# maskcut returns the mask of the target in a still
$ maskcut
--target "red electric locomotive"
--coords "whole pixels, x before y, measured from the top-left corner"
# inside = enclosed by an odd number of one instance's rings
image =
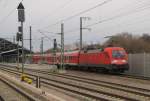
[[[101,50],[89,50],[81,51],[65,52],[64,55],[64,65],[68,68],[75,67],[73,68],[78,68],[83,69],[81,68],[88,69],[102,70],[109,71],[120,72],[124,72],[124,71],[129,69],[128,63],[128,59],[127,54],[123,48],[119,47],[108,47]],[[61,58],[60,53],[55,54],[57,55],[48,54],[44,55],[44,59],[47,63],[57,65],[58,67],[60,66],[60,62]],[[38,60],[41,58],[36,55],[34,56],[33,57],[33,62],[37,63],[37,59]]]
[[[108,47],[101,51],[97,50],[84,52],[81,52],[79,58],[80,56],[79,61],[79,65],[83,66],[87,66],[89,68],[93,68],[97,70],[100,69],[102,69],[106,71],[124,72],[124,71],[129,69],[128,62],[127,63],[128,59],[127,54],[123,48],[117,47]]]

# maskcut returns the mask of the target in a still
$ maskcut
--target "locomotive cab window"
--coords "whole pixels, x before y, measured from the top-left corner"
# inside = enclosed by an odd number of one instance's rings
[[[113,58],[124,58],[125,56],[125,51],[121,50],[113,50],[112,53]]]

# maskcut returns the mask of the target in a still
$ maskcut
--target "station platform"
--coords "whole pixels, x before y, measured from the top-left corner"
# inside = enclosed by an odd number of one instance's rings
[[[0,78],[2,78],[6,80],[10,83],[15,85],[20,89],[21,89],[28,95],[34,98],[35,99],[37,99],[34,101],[67,101],[65,100],[64,99],[57,96],[53,94],[47,92],[39,88],[37,88],[32,85],[30,85],[26,83],[21,81],[20,79],[8,74],[4,72],[0,71]],[[11,97],[13,95],[12,93]],[[9,97],[9,96],[10,95],[6,96]]]

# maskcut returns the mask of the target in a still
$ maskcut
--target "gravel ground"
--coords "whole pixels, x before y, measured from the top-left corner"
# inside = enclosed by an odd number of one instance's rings
[[[1,81],[0,82],[0,96],[6,101],[29,101],[29,100],[14,90],[7,85]]]
[[[110,75],[102,74],[91,73],[76,71],[72,71],[68,70],[66,74],[74,75],[75,76],[79,76],[92,79],[104,81],[109,82],[121,84],[126,85],[137,87],[150,89],[150,81],[144,80],[135,79],[122,77],[119,77],[119,74],[118,76],[114,75]],[[26,64],[25,67],[26,68],[32,69],[45,70],[47,71],[52,69],[57,68],[49,65],[42,64],[44,65],[32,64]],[[142,96],[138,96],[127,93],[120,91],[118,91],[119,96],[121,93],[121,95],[123,94],[127,96],[129,96],[136,97],[136,98],[141,100],[144,99]],[[105,87],[105,90],[109,92],[113,92],[115,90],[111,91],[110,89],[106,89]],[[57,77],[53,77],[53,79],[56,78],[54,79],[58,79]],[[71,83],[75,83],[76,82],[70,81]],[[67,80],[63,79],[61,79],[65,81]],[[91,86],[87,84],[86,86]],[[102,86],[101,89],[104,89]],[[83,85],[81,84],[79,83],[79,85]],[[98,87],[93,87],[96,88]],[[100,89],[99,86],[98,88]],[[55,93],[57,94],[56,91]],[[16,65],[15,63],[14,65]]]
[[[25,64],[24,67],[29,69],[42,70],[50,70],[58,68],[54,65],[40,64]],[[10,65],[17,66],[17,64],[15,63],[5,63],[6,65]],[[19,64],[19,68],[23,67],[22,66],[22,64]]]
[[[66,100],[67,101],[79,101],[80,98],[77,98],[76,95],[70,92],[68,92],[64,90],[59,89],[52,86],[49,86],[48,84],[48,86],[44,84],[41,85],[44,85],[40,88],[43,89],[45,91],[50,92],[48,93],[54,94]],[[80,101],[82,101],[81,99]]]
[[[58,91],[55,89],[45,86],[44,87],[42,86],[41,90],[42,88],[42,90],[54,95],[54,96],[64,99],[61,101],[81,101],[79,99],[73,96],[68,95],[70,94],[64,94],[66,93],[59,91],[61,90]],[[21,79],[19,77],[13,74],[9,73],[6,72],[6,74],[10,75],[11,77],[15,77],[17,79]],[[27,100],[8,100],[9,101],[29,101]],[[35,86],[35,83],[32,83],[33,86]],[[1,84],[0,86],[1,88]],[[1,96],[1,92],[0,94]],[[4,72],[5,74],[5,71]],[[1,90],[0,89],[0,91],[1,91]],[[3,92],[2,91],[2,93],[3,93]],[[0,99],[0,101],[1,101],[1,100]],[[84,101],[85,101],[85,100],[84,99]],[[7,100],[6,100],[6,101],[7,101]]]
[[[118,75],[110,75],[99,73],[100,74],[96,73],[92,73],[79,71],[75,71],[67,70],[66,74],[77,76],[79,76],[91,79],[100,80],[109,82],[121,84],[126,85],[138,87],[150,89],[150,81],[146,80],[142,80],[129,78],[121,77]],[[38,65],[40,64],[25,64],[25,68],[34,69],[39,70],[50,71],[57,68],[55,67],[57,66],[53,66],[44,64]],[[12,64],[15,65],[16,65],[16,63]],[[11,63],[10,65],[12,65]],[[20,66],[21,68],[21,65]]]
[[[52,79],[60,81],[67,82],[71,84],[74,84],[89,88],[92,88],[96,90],[103,91],[107,93],[114,93],[115,91],[115,94],[126,97],[129,97],[134,99],[134,98],[139,100],[143,100],[147,101],[150,100],[150,98],[148,98],[138,95],[131,93],[126,92],[114,89],[106,88],[108,87],[98,86],[94,85],[85,83],[77,82],[79,81],[69,80],[67,79],[54,76],[46,76],[50,79]],[[45,76],[43,75],[45,74],[41,75],[41,76]]]
[[[79,76],[87,78],[92,79],[103,81],[115,83],[125,85],[127,85],[135,87],[145,88],[150,90],[150,81],[148,80],[143,80],[131,78],[121,77],[118,75],[101,74],[91,73],[76,71],[68,71],[67,73],[70,75]]]

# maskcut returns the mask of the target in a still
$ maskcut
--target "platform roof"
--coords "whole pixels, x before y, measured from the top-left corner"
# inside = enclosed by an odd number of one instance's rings
[[[17,53],[14,51],[17,51],[17,44],[9,41],[3,38],[0,38],[0,52],[1,56],[3,54],[12,54]],[[30,53],[30,51],[28,49],[24,48],[25,53]],[[21,46],[19,46],[19,50],[21,50]]]

